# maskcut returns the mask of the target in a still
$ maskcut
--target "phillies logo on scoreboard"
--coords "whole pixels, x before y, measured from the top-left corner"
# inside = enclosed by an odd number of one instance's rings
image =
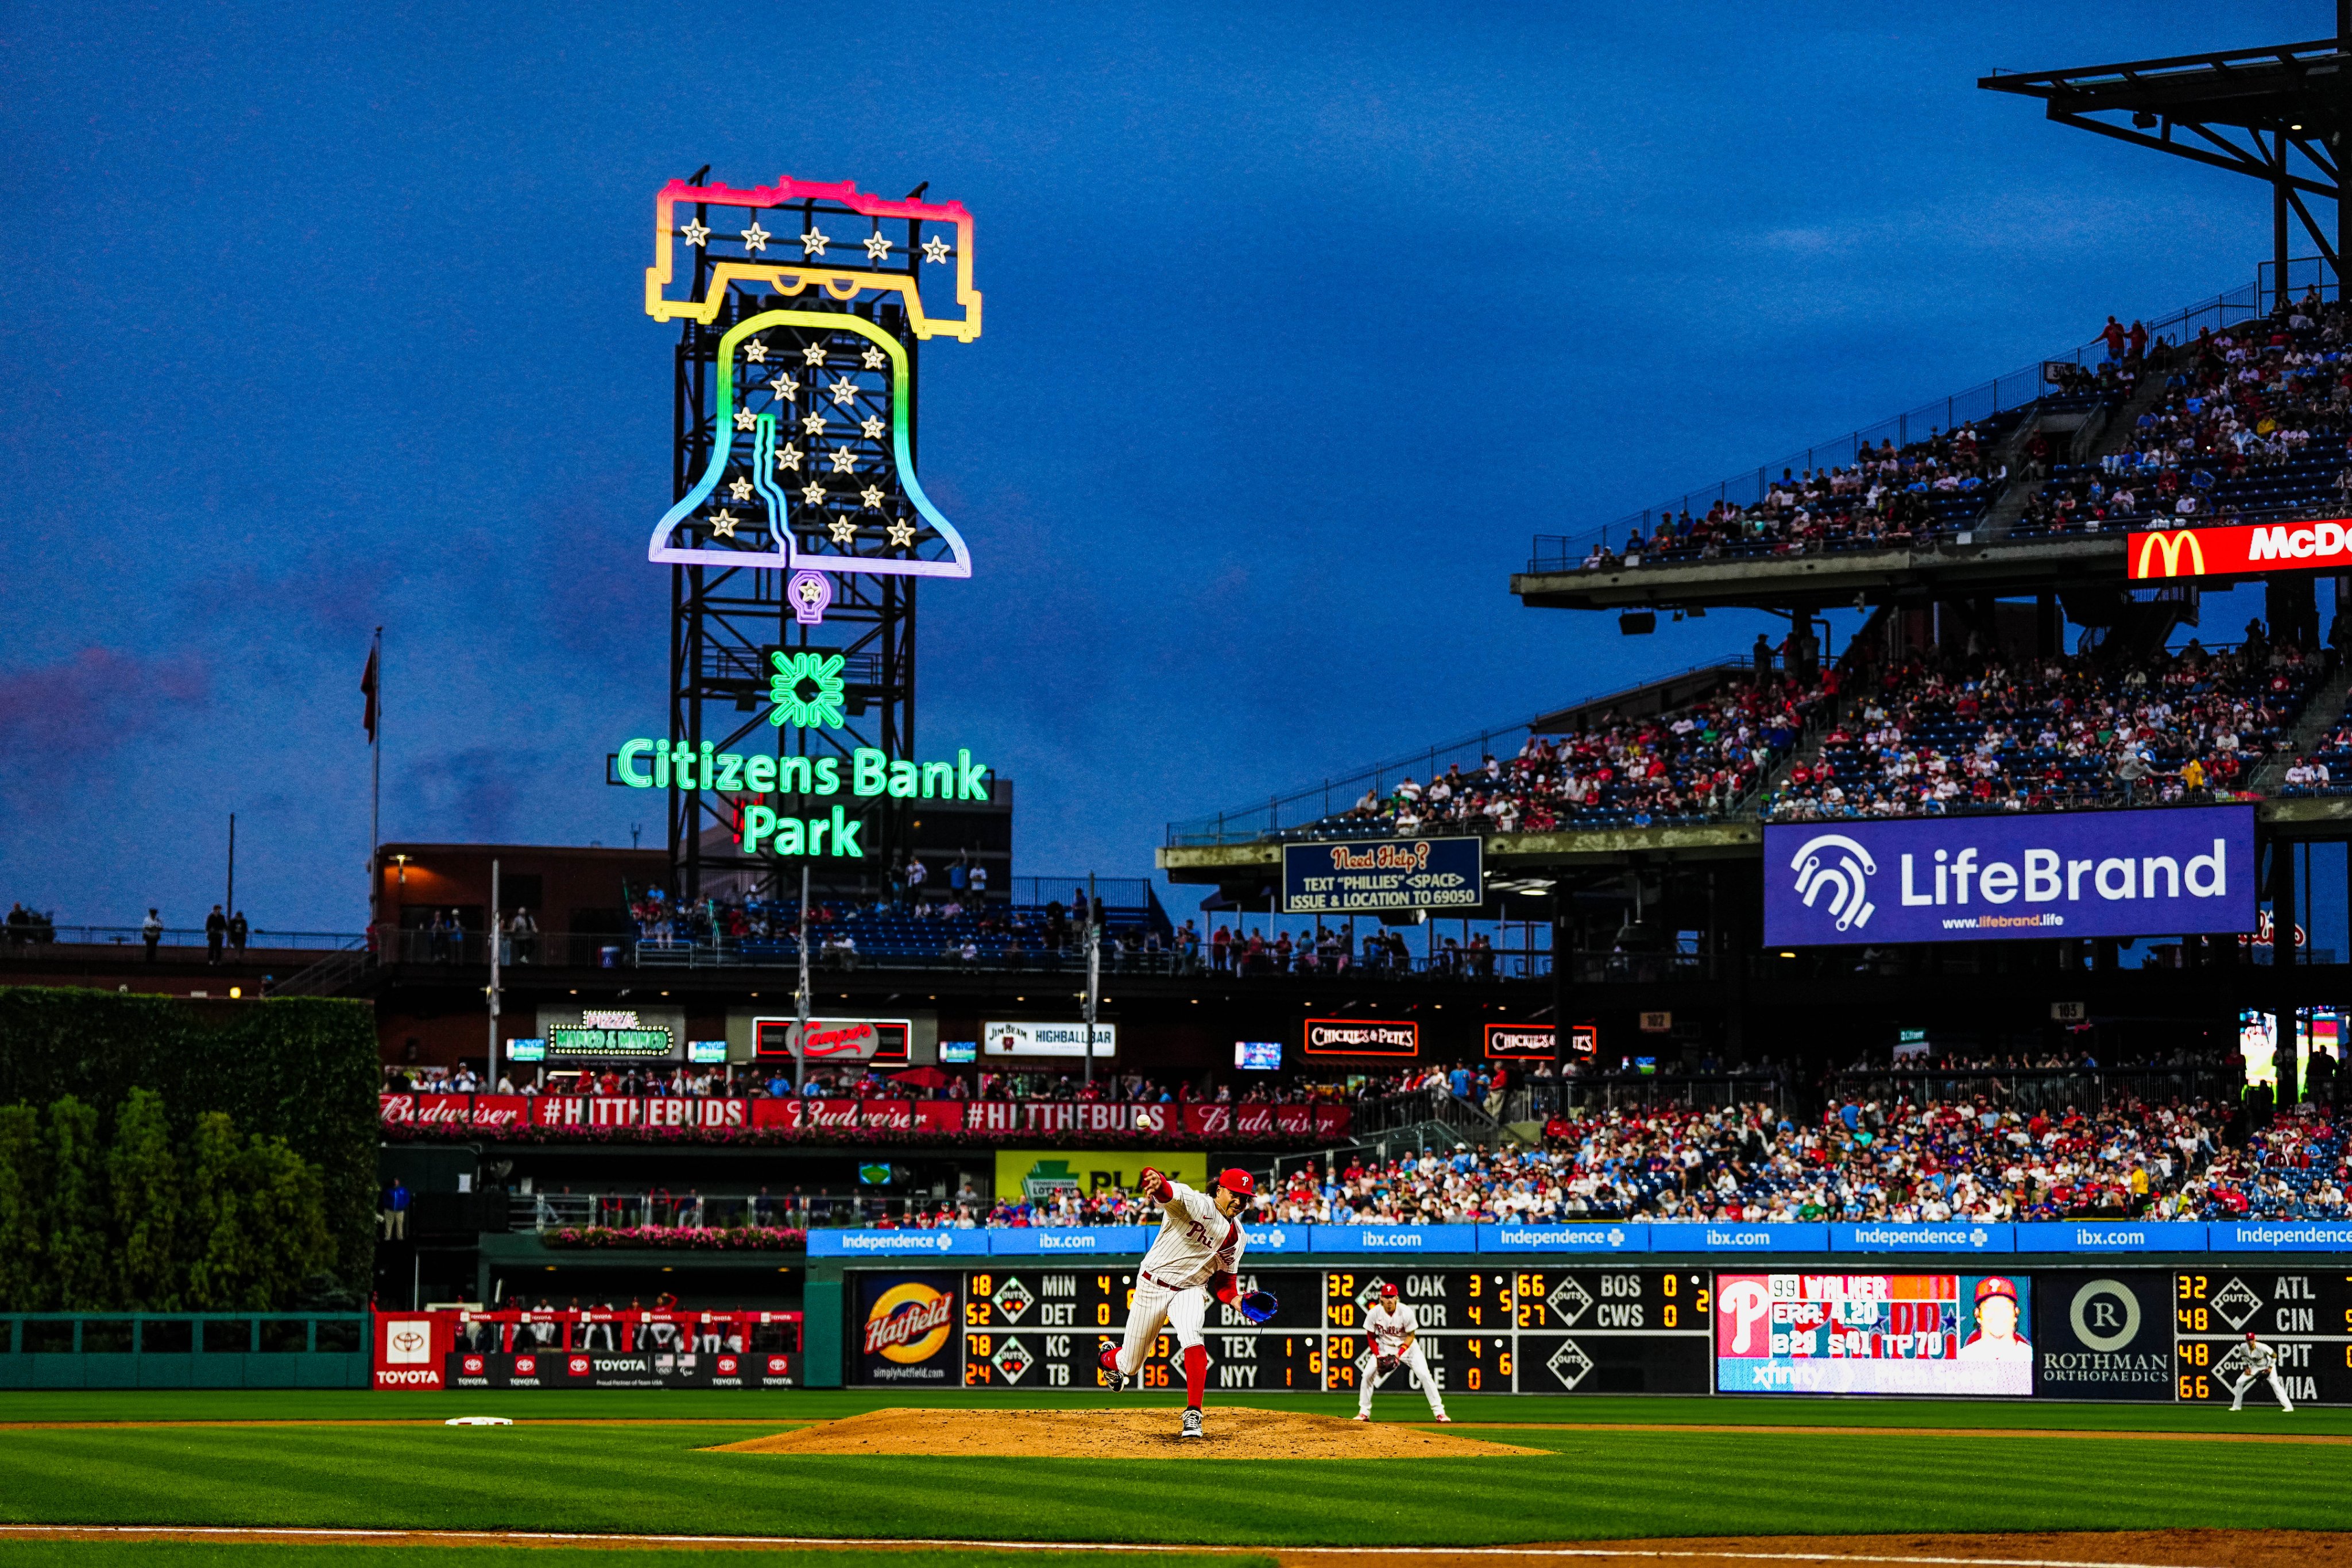
[[[2286,523],[2148,529],[2128,538],[2127,574],[2130,580],[2160,580],[2307,570],[2340,570],[2352,567],[2352,518],[2327,518]]]

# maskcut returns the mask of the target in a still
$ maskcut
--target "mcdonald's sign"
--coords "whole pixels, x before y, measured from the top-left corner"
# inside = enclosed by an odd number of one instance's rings
[[[2208,528],[2154,528],[2133,533],[2128,538],[2127,578],[2135,581],[2263,574],[2290,570],[2352,570],[2352,518],[2336,518]]]

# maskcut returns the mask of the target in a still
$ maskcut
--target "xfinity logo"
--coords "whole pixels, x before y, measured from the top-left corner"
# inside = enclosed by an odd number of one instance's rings
[[[1811,838],[1797,851],[1790,868],[1797,873],[1796,893],[1809,909],[1825,894],[1828,897],[1827,911],[1841,932],[1865,925],[1875,908],[1867,898],[1867,879],[1878,867],[1864,846],[1843,834],[1830,833]]]

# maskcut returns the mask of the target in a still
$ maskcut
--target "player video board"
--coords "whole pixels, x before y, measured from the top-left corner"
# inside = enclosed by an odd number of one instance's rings
[[[1447,1393],[1708,1392],[1712,1291],[1706,1273],[1647,1268],[1432,1267],[1402,1261],[1329,1269],[1244,1269],[1240,1288],[1271,1292],[1278,1304],[1269,1322],[1252,1325],[1235,1307],[1210,1300],[1202,1325],[1211,1391],[1356,1391],[1372,1355],[1363,1317],[1389,1282],[1415,1312],[1416,1341],[1433,1380]],[[977,1269],[950,1277],[920,1275],[921,1290],[891,1296],[901,1275],[871,1274],[856,1299],[911,1312],[900,1301],[952,1296],[959,1312],[958,1378],[964,1387],[1101,1387],[1100,1353],[1121,1343],[1137,1278],[1135,1260]],[[1145,1389],[1181,1388],[1184,1383],[1176,1332],[1163,1325],[1153,1340],[1139,1375]],[[869,1383],[925,1379],[934,1364],[925,1353],[920,1372],[878,1355],[859,1364]],[[888,1348],[901,1357],[928,1347],[929,1333],[910,1341],[911,1322]],[[1407,1392],[1410,1380],[1391,1375],[1386,1389]]]
[[[2279,1356],[2275,1375],[2294,1405],[2352,1403],[2352,1276],[2339,1270],[2222,1268],[2173,1274],[2175,1396],[2179,1402],[2205,1403],[2231,1400],[2233,1389],[2251,1371],[2244,1336],[2251,1331]],[[2247,1388],[2247,1404],[2274,1406],[2276,1397],[2266,1379]]]
[[[1724,1393],[2031,1396],[2033,1391],[2032,1282],[2024,1274],[1869,1273],[1724,1273],[1715,1275],[1717,1389]]]

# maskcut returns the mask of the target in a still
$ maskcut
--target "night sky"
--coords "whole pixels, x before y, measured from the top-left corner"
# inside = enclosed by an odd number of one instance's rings
[[[5,573],[0,597],[0,893],[76,924],[196,923],[220,894],[227,814],[238,813],[238,899],[258,928],[356,931],[364,919],[369,762],[357,685],[373,627],[386,625],[385,839],[659,842],[659,812],[602,782],[604,753],[662,723],[668,571],[644,559],[668,488],[672,331],[641,314],[656,189],[702,166],[739,186],[788,174],[962,201],[975,214],[986,336],[925,350],[922,480],[973,546],[974,577],[922,590],[923,747],[968,746],[1018,783],[1018,873],[1144,875],[1164,825],[1747,647],[1763,618],[1723,614],[1625,639],[1611,619],[1522,610],[1506,591],[1537,532],[1572,532],[2085,340],[2109,312],[2152,316],[2248,282],[2269,245],[2268,193],[2252,183],[2045,124],[2034,105],[1975,89],[1979,74],[2304,39],[2333,26],[2326,5],[16,5],[0,35]]]

